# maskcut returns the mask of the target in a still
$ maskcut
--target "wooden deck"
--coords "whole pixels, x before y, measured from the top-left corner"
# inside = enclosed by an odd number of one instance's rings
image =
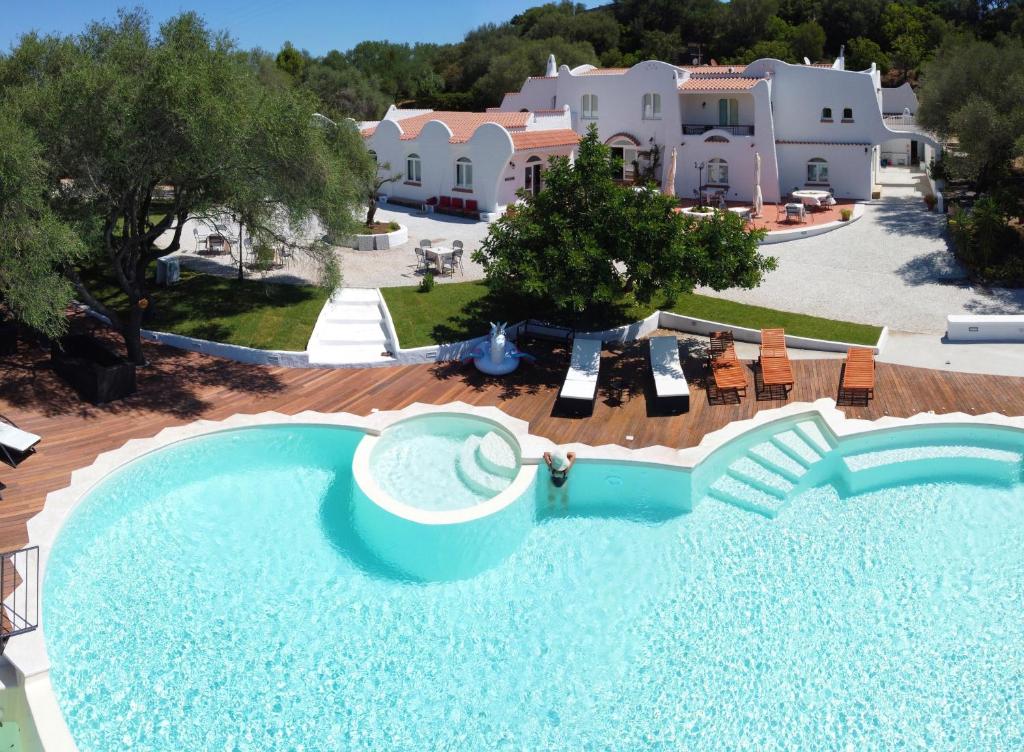
[[[38,451],[14,470],[0,463],[0,483],[7,484],[0,505],[0,550],[11,550],[27,543],[25,521],[41,510],[46,494],[67,485],[72,470],[90,464],[97,454],[118,447],[130,439],[152,436],[164,427],[203,418],[217,420],[237,413],[321,411],[347,411],[366,415],[372,408],[397,409],[417,401],[437,404],[460,400],[471,404],[494,405],[530,423],[531,431],[560,443],[577,441],[593,445],[616,443],[633,448],[655,444],[684,448],[698,443],[705,434],[762,409],[838,395],[840,360],[793,360],[795,386],[786,401],[757,401],[753,387],[739,404],[709,404],[704,388],[703,350],[688,353],[684,365],[692,390],[690,411],[683,415],[662,415],[655,409],[645,343],[604,352],[598,401],[592,418],[565,417],[552,409],[566,364],[565,352],[538,349],[539,361],[502,380],[485,378],[472,367],[445,364],[373,369],[305,370],[249,366],[154,346],[149,348],[151,367],[139,371],[139,393],[123,401],[98,408],[83,402],[49,370],[45,352],[23,350],[17,356],[0,359],[0,412],[43,438]],[[1024,414],[1024,378],[957,374],[880,364],[876,376],[876,397],[867,406],[843,407],[851,417],[907,416],[921,411]],[[754,387],[754,372],[748,369],[749,386]]]

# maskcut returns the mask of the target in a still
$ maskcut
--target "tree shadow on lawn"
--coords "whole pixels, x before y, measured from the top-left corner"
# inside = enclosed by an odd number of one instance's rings
[[[558,311],[553,306],[521,296],[510,296],[490,292],[467,303],[459,313],[434,326],[431,331],[431,335],[436,343],[456,342],[488,334],[491,321],[513,323],[529,319],[548,321],[580,331],[605,329],[635,322],[637,315],[635,307],[628,301],[602,305],[580,315],[568,315]],[[438,288],[433,294],[443,292],[443,288]]]

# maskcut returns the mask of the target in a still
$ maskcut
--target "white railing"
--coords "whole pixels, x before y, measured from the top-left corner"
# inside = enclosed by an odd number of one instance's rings
[[[899,114],[895,115],[883,115],[885,125],[892,130],[902,131],[923,132],[923,128],[917,124],[915,116],[904,114]]]

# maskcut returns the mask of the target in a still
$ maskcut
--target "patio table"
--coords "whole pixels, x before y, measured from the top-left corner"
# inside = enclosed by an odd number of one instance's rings
[[[804,205],[817,207],[830,206],[835,204],[835,200],[829,192],[822,190],[805,189],[792,192],[793,198],[800,200]]]
[[[442,246],[434,246],[424,249],[427,257],[434,259],[438,272],[443,273],[443,268],[444,260],[452,257],[454,249]]]

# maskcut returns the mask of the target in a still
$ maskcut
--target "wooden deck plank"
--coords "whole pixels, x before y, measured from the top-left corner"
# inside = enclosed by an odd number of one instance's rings
[[[68,484],[72,470],[90,464],[99,453],[119,447],[131,438],[152,436],[165,427],[203,419],[220,420],[237,413],[255,413],[272,410],[292,414],[306,410],[368,414],[372,408],[397,409],[417,401],[440,404],[457,400],[478,405],[495,405],[511,415],[528,421],[533,432],[563,444],[576,441],[593,445],[615,443],[634,448],[652,445],[693,446],[706,434],[729,423],[790,402],[837,396],[841,364],[838,360],[792,360],[795,385],[786,400],[758,400],[751,394],[735,404],[710,404],[705,391],[706,351],[689,352],[682,364],[691,388],[691,410],[683,415],[662,414],[656,407],[644,343],[604,350],[598,398],[592,417],[574,418],[552,411],[568,358],[564,350],[537,350],[538,361],[503,379],[492,379],[459,364],[431,364],[369,369],[291,369],[250,366],[148,345],[152,365],[139,371],[139,393],[120,402],[98,408],[83,402],[49,370],[44,352],[24,350],[0,361],[0,411],[25,429],[44,437],[36,453],[14,470],[0,464],[0,483],[7,484],[0,502],[0,550],[16,549],[27,542],[25,522],[41,510],[46,494]],[[868,405],[842,407],[851,417],[872,419],[887,415],[908,416],[921,411],[1024,414],[1024,378],[949,373],[877,363],[874,399]],[[748,382],[755,385],[754,364],[742,363]]]

